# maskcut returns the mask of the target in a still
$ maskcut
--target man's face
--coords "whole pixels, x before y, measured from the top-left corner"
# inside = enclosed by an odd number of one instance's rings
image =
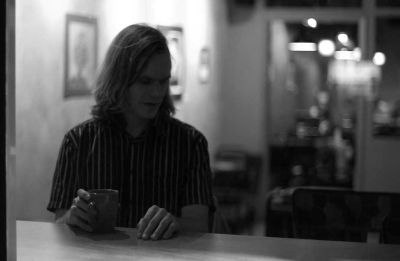
[[[168,91],[171,67],[170,57],[168,53],[160,53],[152,56],[149,60],[146,66],[135,82],[129,88],[127,94],[127,105],[126,112],[130,117],[134,117],[138,120],[146,120],[153,119],[156,115]]]

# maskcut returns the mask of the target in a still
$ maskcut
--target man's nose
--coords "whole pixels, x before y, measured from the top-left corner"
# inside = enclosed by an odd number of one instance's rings
[[[154,81],[154,83],[152,85],[151,92],[153,96],[160,96],[164,95],[165,87],[160,81]]]

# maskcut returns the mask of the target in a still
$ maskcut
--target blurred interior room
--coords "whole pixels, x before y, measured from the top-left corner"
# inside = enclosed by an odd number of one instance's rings
[[[53,215],[46,210],[58,151],[64,133],[78,123],[90,117],[90,109],[94,102],[92,94],[93,79],[111,40],[120,29],[132,23],[147,23],[160,28],[171,42],[171,51],[174,57],[174,81],[170,86],[177,109],[176,117],[193,125],[207,137],[214,180],[214,193],[232,234],[247,235],[293,237],[291,214],[292,193],[297,187],[310,186],[369,192],[400,193],[400,9],[400,1],[380,0],[227,0],[116,0],[13,0],[9,7],[15,14],[15,60],[10,63],[15,66],[15,84],[9,86],[8,121],[8,199],[14,203],[10,213],[16,220],[54,221]],[[81,73],[86,81],[85,88],[77,87],[71,78]]]

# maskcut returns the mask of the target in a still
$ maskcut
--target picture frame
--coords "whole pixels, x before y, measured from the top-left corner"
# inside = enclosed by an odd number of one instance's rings
[[[170,50],[172,66],[171,70],[170,89],[171,97],[175,100],[180,100],[184,93],[184,70],[185,66],[184,47],[183,41],[184,33],[183,28],[179,26],[164,26],[160,25],[156,28],[161,31],[166,38],[168,43],[169,50]]]
[[[95,82],[97,66],[98,34],[97,18],[90,16],[86,16],[71,14],[67,14],[66,17],[65,40],[65,65],[64,88],[64,98],[67,98],[79,96],[87,96],[91,95]]]
[[[202,84],[208,84],[210,80],[211,68],[210,70],[211,64],[211,52],[209,47],[204,47],[200,50],[199,61],[198,74],[199,82]]]

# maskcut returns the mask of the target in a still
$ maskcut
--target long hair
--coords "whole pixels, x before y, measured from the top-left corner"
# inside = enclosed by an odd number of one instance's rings
[[[93,117],[98,119],[115,121],[116,120],[124,122],[123,111],[126,94],[129,88],[137,79],[146,65],[150,57],[157,53],[169,53],[168,47],[166,39],[161,32],[154,28],[143,24],[133,24],[125,28],[114,38],[108,50],[96,83],[95,98],[96,103],[92,108],[92,113]],[[160,116],[169,116],[175,113],[175,109],[168,88],[168,91],[159,109]]]

